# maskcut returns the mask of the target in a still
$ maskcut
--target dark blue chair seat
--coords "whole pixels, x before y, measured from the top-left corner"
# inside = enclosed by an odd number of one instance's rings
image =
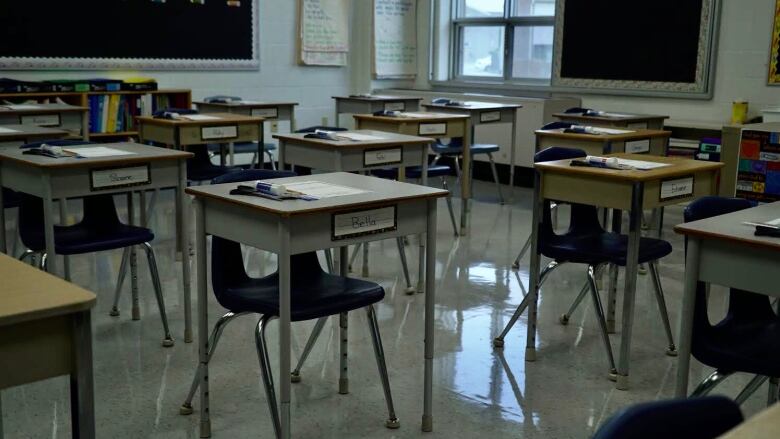
[[[451,168],[446,165],[436,165],[428,167],[428,177],[443,177],[451,174]],[[397,168],[389,168],[385,169],[377,169],[371,171],[372,175],[380,178],[391,179],[397,179],[398,175],[398,171]],[[406,168],[406,176],[409,178],[418,179],[422,177],[422,166],[411,166]]]
[[[628,236],[613,233],[604,232],[580,237],[558,236],[553,236],[539,247],[543,255],[560,261],[596,265],[606,262],[620,266],[626,266],[626,256],[628,245]],[[671,244],[662,240],[650,238],[640,238],[639,263],[645,263],[665,257],[672,252]]]
[[[222,166],[213,164],[207,150],[206,145],[194,145],[188,148],[190,152],[194,153],[194,157],[187,160],[187,178],[191,181],[209,181],[222,175],[238,170],[238,167]]]

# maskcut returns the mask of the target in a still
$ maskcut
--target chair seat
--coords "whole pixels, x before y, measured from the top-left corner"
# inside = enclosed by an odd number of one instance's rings
[[[187,178],[191,181],[209,181],[222,175],[240,170],[240,167],[221,166],[208,163],[196,162],[188,161],[187,172]]]
[[[451,174],[451,167],[445,165],[428,166],[428,177],[437,177],[446,176]],[[371,174],[377,177],[388,179],[397,179],[398,175],[398,168],[386,168],[382,169],[371,170]],[[418,179],[422,177],[422,166],[411,166],[406,168],[406,177],[411,178]]]
[[[331,275],[323,272],[304,277],[291,276],[291,321],[309,320],[355,310],[381,301],[385,296],[384,290],[380,285],[362,280]],[[279,316],[278,272],[273,274],[259,279],[250,279],[227,288],[225,292],[217,296],[222,306],[234,312],[251,312]]]
[[[257,153],[257,143],[253,142],[242,142],[234,144],[234,153]],[[213,153],[220,153],[220,144],[208,144],[208,150]],[[264,151],[274,151],[277,149],[276,144],[272,143],[264,143]],[[226,151],[228,150],[226,146]]]
[[[58,255],[74,255],[121,248],[153,241],[154,235],[152,231],[146,228],[122,224],[118,224],[107,229],[102,229],[81,223],[70,226],[55,226],[54,230],[55,238],[55,250]],[[23,244],[32,251],[45,251],[45,239],[43,230],[25,233],[23,237]]]
[[[575,263],[592,264],[611,263],[620,266],[626,266],[626,254],[628,246],[628,235],[606,233],[587,235],[580,237],[575,237],[563,235],[553,237],[540,248],[540,252],[544,255],[555,260]],[[638,262],[644,263],[656,260],[666,256],[672,252],[671,244],[662,240],[651,238],[641,238]]]
[[[451,156],[462,155],[463,149],[462,145],[450,146],[437,143],[431,148],[437,153],[444,156]],[[499,146],[495,144],[472,144],[470,147],[470,151],[471,155],[485,154],[497,152],[500,150]]]

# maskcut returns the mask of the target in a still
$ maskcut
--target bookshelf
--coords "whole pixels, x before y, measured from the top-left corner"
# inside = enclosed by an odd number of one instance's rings
[[[113,140],[138,136],[138,132],[135,128],[134,117],[142,115],[150,115],[159,108],[165,107],[188,108],[192,107],[191,89],[161,89],[153,91],[104,91],[68,92],[12,93],[0,93],[0,102],[5,101],[19,103],[33,100],[41,103],[61,101],[68,104],[82,106],[90,108],[89,118],[90,124],[90,138],[97,140]],[[95,110],[104,108],[115,101],[113,110],[117,113],[112,124],[108,125],[108,118],[104,115],[100,121]],[[99,107],[102,100],[104,107]]]

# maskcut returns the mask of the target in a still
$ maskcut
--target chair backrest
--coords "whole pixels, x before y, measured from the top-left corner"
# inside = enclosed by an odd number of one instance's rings
[[[738,405],[734,401],[722,396],[709,396],[711,397],[659,401],[634,405],[618,413],[601,426],[592,439],[651,439],[664,438],[713,439],[730,430],[744,420]]]
[[[571,127],[576,124],[568,122],[556,121],[555,122],[551,122],[544,125],[539,129],[545,130],[564,129],[571,128]]]
[[[334,131],[347,131],[347,129],[342,127],[320,126],[311,126],[306,128],[298,129],[294,132],[299,133],[313,133],[317,130]]]

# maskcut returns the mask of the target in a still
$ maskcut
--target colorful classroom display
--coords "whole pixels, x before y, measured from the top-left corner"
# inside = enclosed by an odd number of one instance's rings
[[[780,133],[776,132],[749,130],[743,130],[741,139],[736,194],[739,197],[760,202],[772,202],[780,200]]]

